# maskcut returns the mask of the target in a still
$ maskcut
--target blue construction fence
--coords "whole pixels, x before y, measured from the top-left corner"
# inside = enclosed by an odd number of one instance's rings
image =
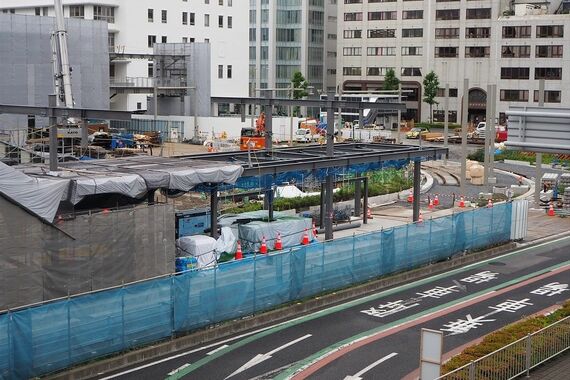
[[[445,259],[465,250],[474,250],[509,241],[511,228],[511,204],[499,204],[492,208],[482,208],[431,220],[334,240],[326,243],[317,243],[270,255],[262,255],[220,265],[215,269],[189,272],[127,285],[113,289],[76,296],[6,313],[0,315],[0,379],[25,379],[56,371],[83,362],[140,346],[222,321],[256,313],[285,303],[368,280],[383,275],[412,268]]]

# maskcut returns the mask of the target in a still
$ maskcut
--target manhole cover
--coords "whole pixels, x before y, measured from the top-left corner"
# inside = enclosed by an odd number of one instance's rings
[[[503,266],[507,265],[506,263],[502,262],[490,262],[489,265],[496,266]]]

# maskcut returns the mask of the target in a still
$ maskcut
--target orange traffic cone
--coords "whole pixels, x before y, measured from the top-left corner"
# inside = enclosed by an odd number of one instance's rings
[[[493,204],[492,199],[489,199],[488,201],[487,208],[492,208],[493,206]]]
[[[313,222],[313,226],[312,228],[314,237],[316,238],[318,234],[318,230],[317,230],[315,222]]]
[[[309,236],[307,230],[307,228],[305,228],[303,238],[302,236],[302,240],[301,244],[304,245],[308,245],[309,243]]]
[[[433,202],[434,206],[438,206],[439,204],[439,200],[438,195],[435,195]]]
[[[553,206],[553,204],[551,203],[547,214],[549,215],[547,216],[555,216],[555,212]]]
[[[423,216],[421,212],[421,211],[420,209],[418,220],[418,224],[422,224],[423,222]]]
[[[430,199],[428,206],[428,209],[433,210],[434,208],[434,201]]]
[[[410,190],[408,195],[407,200],[408,203],[412,203],[413,201],[413,194],[411,190]]]
[[[275,244],[275,250],[282,250],[283,248],[280,232],[279,234],[278,232],[277,237]]]
[[[367,212],[367,219],[373,219],[372,212],[371,214],[371,209],[372,208],[368,207]]]
[[[236,260],[240,260],[243,259],[243,254],[240,241],[238,239],[237,244],[237,248],[234,259]]]
[[[463,196],[460,197],[459,206],[460,208],[464,208],[465,206],[465,201]]]
[[[268,251],[265,237],[263,235],[260,249],[260,253],[263,254],[267,254]]]

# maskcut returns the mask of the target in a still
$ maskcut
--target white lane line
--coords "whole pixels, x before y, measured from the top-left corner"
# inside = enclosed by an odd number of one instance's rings
[[[264,354],[258,354],[231,374],[224,379],[227,379],[244,371],[266,360],[271,359],[272,355],[293,345],[312,336],[311,334],[308,334],[289,342],[274,349]]]
[[[185,364],[178,368],[168,373],[169,376],[171,376],[186,368],[186,367],[190,366],[190,363],[186,363],[188,364]]]
[[[206,355],[211,355],[229,346],[226,344],[223,345],[207,353]]]
[[[348,376],[343,380],[361,380],[361,376],[372,369],[373,368],[382,363],[392,358],[393,357],[398,355],[398,353],[394,352],[390,354],[389,354],[366,367],[354,375],[352,376]]]

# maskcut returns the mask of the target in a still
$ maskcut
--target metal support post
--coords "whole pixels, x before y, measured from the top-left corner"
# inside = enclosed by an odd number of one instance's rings
[[[448,150],[448,145],[449,123],[449,83],[446,83],[445,90],[444,111],[444,148]],[[444,165],[447,165],[447,154],[444,158]]]
[[[210,210],[211,214],[210,215],[211,237],[216,238],[218,237],[217,228],[217,224],[218,202],[218,184],[211,184],[210,195]]]
[[[363,114],[364,110],[363,109],[359,109],[359,117],[358,121],[359,129],[362,130],[363,126],[364,117]],[[357,141],[355,134],[356,132],[353,124],[352,131],[352,139],[353,141]]]
[[[401,128],[400,124],[401,120],[401,110],[398,109],[397,112],[397,132],[396,143],[399,144],[401,143]],[[401,103],[401,99],[402,89],[401,83],[399,83],[398,88],[398,103]]]
[[[541,180],[542,178],[542,153],[536,152],[536,160],[535,164],[536,166],[535,183],[535,187],[534,202],[536,209],[540,204],[540,193],[542,186]],[[539,98],[538,107],[544,107],[545,95],[545,79],[540,79],[539,82]]]
[[[80,124],[81,128],[81,155],[85,154],[88,148],[88,130],[87,121],[85,120],[81,120]]]
[[[489,183],[490,169],[490,160],[489,155],[493,154],[491,149],[490,144],[492,140],[490,134],[491,136],[491,126],[493,117],[492,110],[492,100],[491,96],[492,90],[492,86],[490,83],[487,87],[486,117],[485,139],[484,148],[484,184],[486,187]]]
[[[333,178],[332,174],[328,174],[326,177],[326,203],[325,226],[325,240],[332,240],[333,238],[333,188],[334,187]]]
[[[530,333],[526,336],[525,344],[526,348],[525,358],[526,364],[525,362],[526,368],[526,378],[530,377],[531,358],[532,354],[532,346],[531,348],[532,341],[532,337]]]
[[[359,217],[361,213],[361,181],[360,179],[356,179],[354,183],[355,189],[354,196],[355,200],[354,209],[354,215],[355,217]]]
[[[364,199],[363,204],[364,208],[363,213],[363,224],[367,224],[368,218],[368,213],[367,215],[368,207],[368,190],[369,178],[367,177],[365,178],[364,179]]]
[[[414,162],[413,190],[413,222],[417,222],[419,220],[420,206],[420,201],[421,193],[420,195],[421,187],[421,161],[419,160]]]
[[[326,197],[326,188],[325,183],[321,183],[320,204],[319,227],[324,228],[325,224],[325,209],[326,205],[325,201]]]
[[[465,78],[464,80],[463,87],[462,117],[461,134],[461,153],[460,157],[461,163],[460,190],[461,194],[465,194],[466,188],[466,176],[467,140],[468,118],[468,107],[469,85],[469,79]]]
[[[265,196],[268,213],[268,216],[269,222],[273,221],[274,214],[273,205],[273,189],[272,187],[265,191]]]
[[[273,135],[272,124],[272,105],[273,103],[271,99],[271,91],[266,91],[266,96],[268,99],[266,104],[265,115],[265,150],[272,150],[272,139]]]
[[[49,123],[49,165],[50,171],[54,172],[58,170],[58,151],[57,128],[57,117],[53,116],[55,108],[57,104],[57,98],[55,94],[53,94],[48,96],[48,104],[50,108]]]
[[[491,93],[487,96],[491,98],[491,121],[490,119],[492,133],[489,134],[490,142],[489,146],[490,150],[489,159],[489,175],[488,180],[490,184],[496,184],[496,178],[494,175],[494,146],[496,130],[495,131],[496,108],[496,96],[497,92],[496,89],[496,85],[491,85]]]
[[[327,108],[327,120],[326,143],[326,152],[328,157],[334,157],[334,110],[333,105],[334,97],[334,93],[329,92],[327,96],[328,103]]]

